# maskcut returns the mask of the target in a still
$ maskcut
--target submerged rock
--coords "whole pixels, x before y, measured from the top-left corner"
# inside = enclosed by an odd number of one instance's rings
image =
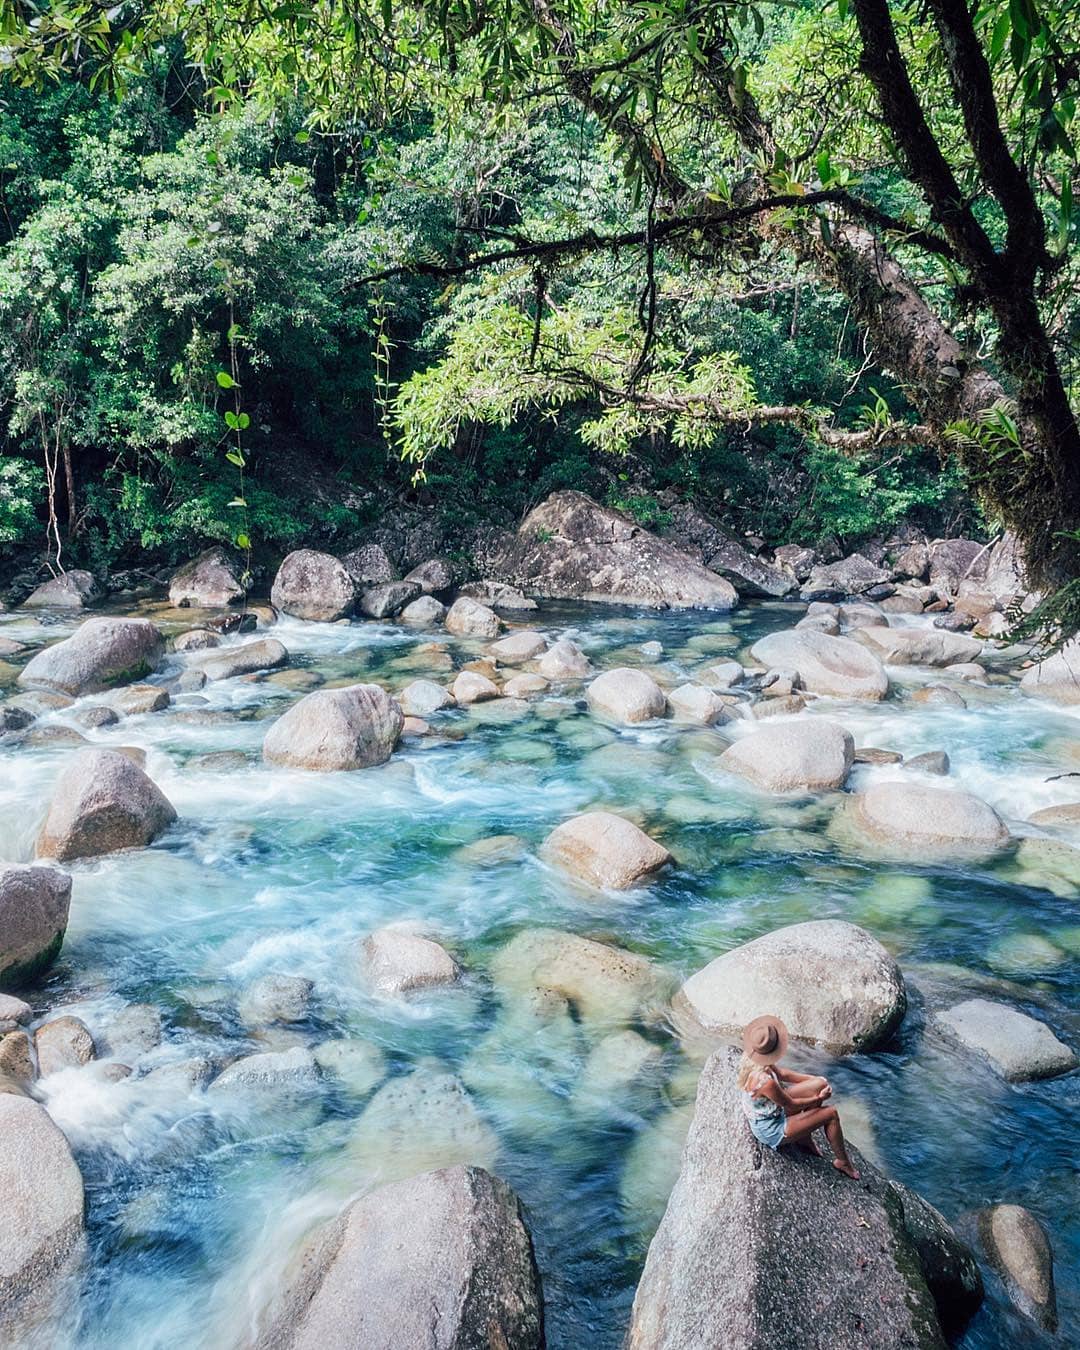
[[[299,1045],[287,1050],[257,1053],[239,1059],[224,1070],[209,1086],[212,1092],[233,1092],[247,1094],[295,1094],[308,1095],[317,1088],[319,1081],[318,1066],[311,1052]]]
[[[1057,1331],[1058,1319],[1053,1264],[1053,1251],[1045,1229],[1030,1211],[1020,1206],[1004,1204],[982,1210],[977,1214],[976,1227],[979,1241],[991,1264],[1003,1280],[1010,1298],[1019,1310],[1045,1330],[1052,1332]]]
[[[833,697],[878,700],[886,696],[889,686],[888,678],[879,659],[859,643],[849,638],[830,636],[807,628],[770,634],[756,642],[751,649],[752,657],[762,665],[797,671],[804,690]]]
[[[147,620],[99,617],[86,620],[73,635],[36,653],[19,674],[18,683],[25,688],[50,690],[72,696],[100,692],[115,685],[134,681],[158,670],[164,656],[164,641],[158,629]]]
[[[767,791],[777,793],[830,790],[842,786],[853,764],[854,744],[852,736],[837,724],[817,718],[797,724],[763,728],[737,740],[720,755],[718,762],[720,767]]]
[[[179,607],[218,608],[242,602],[245,597],[245,591],[237,573],[236,565],[225,550],[218,545],[205,551],[178,569],[171,578],[168,595],[170,604]]]
[[[59,953],[68,922],[72,884],[69,876],[54,867],[10,864],[0,867],[0,989],[18,987],[49,966]]]
[[[178,819],[175,809],[146,773],[123,751],[87,748],[74,755],[58,779],[48,814],[37,841],[37,855],[65,861],[102,855],[121,849],[146,847]]]
[[[982,1301],[982,1283],[974,1260],[943,1217],[925,1201],[858,1158],[862,1179],[858,1184],[838,1174],[829,1161],[784,1148],[776,1153],[757,1144],[745,1121],[735,1080],[735,1051],[720,1051],[705,1065],[679,1177],[647,1258],[633,1306],[626,1350],[757,1350],[811,1344],[842,1350],[905,1346],[942,1350],[946,1327],[960,1329]]]
[[[453,985],[462,978],[461,967],[441,944],[405,926],[387,926],[368,935],[361,944],[361,973],[366,984],[371,991],[386,997],[394,997],[424,989]]]
[[[423,1067],[387,1081],[369,1101],[345,1147],[342,1162],[351,1175],[362,1177],[366,1184],[399,1180],[436,1168],[464,1165],[492,1167],[499,1153],[498,1137],[480,1113],[460,1080],[451,1073]]]
[[[446,630],[459,637],[492,639],[498,636],[501,626],[501,622],[493,610],[475,600],[465,596],[459,596],[447,613],[444,621]]]
[[[3,1258],[0,1262],[0,1338],[11,1344],[19,1344],[35,1312],[57,1311],[50,1306],[57,1282],[77,1264],[83,1250],[85,1200],[82,1179],[65,1137],[42,1107],[25,1096],[0,1094],[0,1131],[5,1143],[0,1155],[0,1229],[3,1233]]]
[[[635,1020],[658,1006],[667,982],[647,958],[627,950],[554,929],[535,928],[522,931],[492,957],[489,972],[494,986],[504,1000],[528,1000],[538,993],[555,995],[567,1001],[577,1019],[597,1032]]]
[[[279,611],[299,618],[316,621],[333,621],[351,614],[356,602],[356,583],[343,563],[331,555],[307,549],[291,552],[283,561],[275,577],[271,592],[272,603]]]
[[[871,1049],[888,1039],[902,1021],[908,1003],[902,972],[886,949],[863,929],[841,920],[818,920],[787,926],[736,948],[715,959],[685,982],[672,1004],[677,1023],[687,1036],[735,1039],[753,1018],[768,1013],[781,1017],[793,1038],[841,1054]]]
[[[322,1042],[315,1046],[313,1053],[319,1069],[355,1096],[367,1096],[386,1076],[386,1061],[382,1050],[371,1042],[355,1038],[339,1038]]]
[[[523,698],[542,692],[550,686],[548,680],[539,675],[528,673],[520,673],[508,679],[503,686],[503,696],[514,699]]]
[[[643,671],[628,667],[620,667],[606,671],[591,682],[585,693],[591,709],[616,721],[631,724],[662,717],[666,711],[667,701],[663,692],[654,680]]]
[[[289,658],[289,653],[281,642],[273,638],[265,638],[235,646],[226,646],[201,652],[190,658],[189,665],[203,673],[208,680],[226,679],[284,666]]]
[[[555,828],[543,843],[541,853],[545,860],[592,886],[602,889],[626,889],[656,872],[674,860],[668,850],[653,840],[629,820],[607,811],[593,811],[574,817]]]
[[[258,1027],[278,1023],[294,1023],[304,1021],[309,1013],[314,984],[311,980],[304,977],[279,973],[271,973],[257,979],[246,988],[238,1001],[237,1008],[241,1021],[249,1026]]]
[[[404,718],[400,707],[379,685],[358,684],[343,688],[318,690],[304,697],[274,723],[263,741],[263,758],[268,763],[315,771],[353,770],[383,763],[389,758],[401,735]]]
[[[352,1202],[340,1216],[311,1234],[284,1275],[283,1288],[264,1317],[254,1340],[255,1349],[354,1350],[358,1347],[447,1350],[542,1350],[544,1339],[540,1280],[520,1205],[509,1186],[479,1167],[454,1166],[390,1184]]]
[[[855,843],[872,846],[876,854],[937,860],[992,858],[1010,845],[1010,832],[995,811],[988,804],[966,792],[903,782],[881,782],[849,798],[842,822],[837,822],[841,833],[852,834]]]
[[[1076,1069],[1078,1062],[1077,1055],[1043,1023],[1004,1004],[974,997],[938,1013],[934,1022],[951,1038],[988,1059],[997,1071],[1010,1082],[1022,1082],[1050,1078]]]
[[[736,590],[727,581],[669,543],[652,534],[623,513],[601,506],[580,491],[558,491],[530,512],[498,561],[498,570],[522,586],[528,593],[551,599],[580,599],[664,608],[702,608],[728,611],[737,604]]]
[[[60,574],[39,586],[23,602],[23,608],[54,608],[81,609],[103,598],[104,590],[92,574],[84,570],[75,569]]]
[[[109,697],[111,708],[127,716],[141,715],[163,710],[168,707],[171,701],[168,690],[158,685],[140,683],[127,686],[112,693]]]

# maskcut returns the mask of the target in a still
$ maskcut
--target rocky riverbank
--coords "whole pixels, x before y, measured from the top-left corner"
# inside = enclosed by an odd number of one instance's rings
[[[71,574],[0,621],[0,753],[11,780],[0,871],[0,1063],[10,1138],[0,1216],[20,1241],[3,1277],[0,1317],[78,1345],[141,1322],[136,1302],[79,1313],[79,1290],[142,1250],[169,1253],[163,1270],[195,1278],[172,1245],[207,1220],[169,1214],[168,1189],[183,1175],[268,1206],[262,1225],[226,1224],[205,1313],[172,1323],[162,1345],[199,1337],[264,1346],[382,1344],[580,1345],[564,1249],[599,1255],[650,1236],[672,1191],[633,1306],[600,1318],[601,1343],[661,1346],[748,1346],[804,1343],[810,1327],[781,1314],[795,1304],[837,1330],[829,1345],[938,1345],[976,1313],[982,1285],[975,1259],[931,1205],[872,1166],[858,1188],[809,1161],[760,1156],[737,1111],[723,1045],[761,1011],[783,1015],[803,1056],[831,1064],[846,1093],[922,1065],[943,1092],[965,1091],[1006,1122],[1071,1100],[1080,1032],[1066,999],[1080,893],[1079,804],[1070,798],[1069,708],[1080,700],[1070,649],[1046,660],[1002,635],[1025,599],[1010,543],[895,541],[876,558],[745,557],[684,518],[677,547],[575,493],[560,493],[527,519],[484,581],[458,586],[449,561],[431,556],[404,570],[375,543],[338,557],[306,549],[284,558],[265,602],[245,597],[233,559],[215,549],[176,572],[165,595],[106,614],[97,580]],[[974,1213],[988,1183],[951,1212],[986,1272],[995,1327],[1058,1325],[1058,1298],[1037,1185],[997,1179],[993,1206]],[[1003,787],[971,753],[970,730],[1028,715],[1056,728],[1057,747],[1030,740],[1042,777]],[[603,1229],[565,1236],[576,1203],[605,1154],[619,1161],[602,1199]],[[553,600],[674,609],[670,618],[559,619]],[[985,934],[951,891],[959,877],[999,916]],[[957,966],[947,935],[968,925],[980,954]],[[911,1130],[880,1102],[882,1146]],[[122,1175],[122,1206],[103,1199],[106,1175]],[[1037,902],[1049,917],[1034,932],[1023,917]],[[923,1118],[930,1151],[952,1146]],[[539,1179],[567,1177],[557,1197]],[[678,1153],[694,1119],[678,1185]],[[875,1130],[854,1134],[872,1154]]]

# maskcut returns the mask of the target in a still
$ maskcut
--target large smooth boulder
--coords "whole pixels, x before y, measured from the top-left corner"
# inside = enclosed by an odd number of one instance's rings
[[[1030,696],[1045,698],[1057,703],[1069,705],[1080,703],[1080,639],[1073,639],[1057,651],[1024,672],[1020,682],[1021,691]]]
[[[99,692],[116,685],[136,681],[157,670],[162,663],[165,647],[161,632],[148,620],[99,617],[86,620],[73,635],[36,653],[19,674],[18,683],[25,688],[50,690],[75,697]]]
[[[276,574],[271,591],[271,603],[283,613],[303,619],[315,621],[333,621],[351,614],[355,606],[357,585],[344,564],[331,555],[302,548],[287,555]]]
[[[408,572],[404,578],[405,581],[418,583],[424,595],[439,595],[449,590],[454,584],[454,573],[452,565],[444,558],[432,558],[418,565]]]
[[[81,1019],[66,1014],[51,1019],[38,1028],[33,1036],[39,1072],[42,1077],[67,1069],[85,1066],[95,1058],[96,1047],[89,1029]]]
[[[460,637],[492,639],[497,637],[502,623],[493,610],[468,596],[459,596],[446,614],[444,625],[448,632]]]
[[[84,1193],[81,1175],[64,1135],[41,1106],[26,1097],[13,1094],[0,1095],[0,1134],[5,1142],[0,1154],[0,1338],[7,1344],[19,1344],[28,1303],[43,1311],[48,1308],[50,1287],[72,1269],[82,1255],[84,1240]]]
[[[374,931],[362,941],[360,951],[360,967],[364,982],[371,991],[385,997],[395,997],[421,990],[456,984],[462,977],[461,967],[441,944],[407,927],[392,925]]]
[[[817,694],[843,698],[881,700],[886,696],[890,684],[880,659],[851,638],[832,636],[806,628],[776,632],[758,640],[751,649],[752,656],[758,663],[767,667],[798,672],[803,689]]]
[[[876,855],[927,860],[977,859],[994,857],[1010,845],[1010,832],[991,806],[967,792],[907,782],[888,781],[877,783],[847,800],[843,819],[837,822],[839,830],[858,845],[871,847]]]
[[[842,599],[850,595],[860,595],[891,580],[891,573],[873,563],[862,555],[857,553],[837,562],[815,567],[804,583],[800,591],[800,597],[807,601],[828,601]]]
[[[702,1074],[679,1177],[650,1248],[634,1302],[625,1350],[792,1350],[803,1345],[838,1350],[944,1350],[947,1328],[958,1331],[982,1301],[982,1284],[975,1261],[943,1217],[918,1195],[888,1178],[856,1154],[862,1180],[856,1184],[833,1169],[830,1160],[787,1149],[774,1152],[757,1144],[744,1118],[735,1076],[736,1052],[721,1051],[711,1057]]]
[[[680,1028],[690,1037],[736,1038],[751,1020],[768,1012],[784,1020],[793,1038],[841,1054],[871,1049],[885,1041],[902,1021],[908,1003],[903,975],[889,952],[865,930],[843,920],[817,920],[784,927],[723,954],[686,980],[672,1005]]]
[[[990,551],[987,545],[968,539],[935,540],[929,547],[929,583],[938,590],[951,595],[956,595],[965,580],[980,579],[984,576],[989,564]]]
[[[626,889],[658,871],[673,860],[668,850],[654,841],[631,821],[607,811],[592,811],[574,817],[555,828],[543,843],[541,854],[545,860],[592,886],[604,889]]]
[[[593,668],[588,658],[579,646],[570,639],[561,639],[553,644],[540,658],[537,664],[537,671],[540,676],[550,681],[560,681],[581,680],[593,673]]]
[[[27,865],[7,865],[0,868],[0,990],[19,986],[47,967],[59,953],[68,921],[72,883],[67,874],[54,867]]]
[[[547,648],[547,640],[540,634],[526,629],[512,633],[492,644],[488,649],[488,655],[501,665],[515,666],[524,664],[542,655]]]
[[[48,814],[37,841],[37,855],[66,861],[103,855],[117,850],[146,847],[178,818],[175,809],[149,776],[123,752],[89,747],[76,753],[58,778]]]
[[[677,720],[706,725],[712,725],[729,720],[731,715],[729,705],[711,689],[701,684],[686,683],[670,691],[667,696],[669,710]]]
[[[585,693],[591,710],[621,723],[632,724],[661,717],[665,714],[667,705],[666,696],[657,683],[644,671],[630,667],[620,667],[606,671],[591,682]]]
[[[339,560],[358,588],[396,581],[398,573],[391,560],[382,546],[376,543],[367,543],[343,555]]]
[[[706,560],[707,567],[713,572],[731,582],[740,596],[759,598],[783,598],[795,590],[797,584],[792,573],[768,563],[752,554],[736,540],[727,537]]]
[[[1057,1331],[1058,1317],[1053,1262],[1053,1250],[1046,1232],[1039,1220],[1028,1210],[1018,1205],[1004,1204],[981,1210],[976,1217],[976,1229],[979,1241],[991,1264],[1000,1276],[1011,1299],[1018,1309],[1046,1331]]]
[[[238,576],[235,563],[221,546],[216,546],[205,551],[178,569],[171,578],[168,595],[170,604],[179,607],[218,608],[242,602],[245,597],[245,590]]]
[[[365,616],[375,619],[379,619],[393,616],[421,596],[420,583],[404,581],[390,581],[366,587],[360,592],[357,607]]]
[[[527,593],[550,599],[580,599],[663,608],[698,608],[730,610],[738,603],[733,585],[664,539],[659,538],[622,513],[600,505],[580,491],[558,491],[531,511],[496,562],[497,571],[522,586]]]
[[[815,718],[793,725],[765,727],[735,741],[719,758],[720,767],[769,792],[822,791],[841,787],[850,771],[854,760],[854,742],[851,734],[836,724],[824,719]]]
[[[940,667],[973,661],[983,651],[983,644],[976,639],[957,633],[934,628],[873,626],[858,629],[857,640],[868,647],[886,664],[921,665]]]
[[[342,688],[317,690],[301,699],[272,725],[263,742],[263,758],[267,763],[315,771],[352,770],[381,764],[389,758],[402,733],[404,718],[401,708],[381,687],[373,684],[359,684]]]
[[[1010,1082],[1023,1082],[1054,1077],[1075,1069],[1079,1063],[1075,1052],[1057,1038],[1047,1025],[1007,1005],[980,998],[972,998],[938,1013],[934,1020],[945,1035],[989,1060],[995,1069]]]
[[[103,598],[104,590],[92,574],[86,570],[76,569],[62,573],[39,586],[23,602],[23,608],[54,608],[81,609]]]
[[[424,678],[410,682],[397,697],[405,715],[423,718],[455,704],[454,696],[444,687],[433,681]]]
[[[352,1202],[340,1215],[311,1235],[286,1272],[281,1292],[266,1314],[253,1342],[257,1350],[417,1350],[542,1350],[544,1341],[541,1287],[531,1242],[518,1200],[508,1185],[481,1168],[454,1166],[393,1183]]]
[[[198,651],[189,659],[189,666],[202,672],[208,680],[227,679],[264,670],[280,668],[288,663],[289,653],[283,644],[275,638],[265,638],[233,646],[225,646]]]
[[[405,605],[400,614],[401,622],[422,626],[430,626],[443,621],[447,612],[446,606],[429,594],[421,594],[418,598]]]

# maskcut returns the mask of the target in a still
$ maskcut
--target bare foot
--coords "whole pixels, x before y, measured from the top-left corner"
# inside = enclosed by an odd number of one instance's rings
[[[815,1157],[820,1158],[824,1156],[821,1150],[811,1136],[808,1136],[799,1141],[799,1146],[807,1153]]]
[[[850,1178],[856,1180],[860,1179],[860,1174],[849,1161],[842,1161],[838,1158],[833,1160],[833,1166],[839,1171]]]

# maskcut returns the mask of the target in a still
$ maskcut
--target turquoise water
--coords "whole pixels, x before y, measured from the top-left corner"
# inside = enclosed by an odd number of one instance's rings
[[[1002,861],[991,867],[901,867],[843,853],[826,832],[835,799],[771,799],[745,790],[716,767],[726,733],[666,722],[615,730],[585,712],[579,685],[527,705],[484,705],[434,716],[435,737],[406,744],[386,766],[350,774],[312,775],[263,767],[258,753],[267,723],[299,695],[275,678],[224,680],[162,712],[85,734],[96,744],[145,746],[148,770],[176,806],[181,821],[151,849],[75,866],[71,922],[61,961],[31,1000],[42,1014],[69,1011],[104,1033],[125,1003],[150,1003],[163,1017],[163,1044],[133,1059],[134,1075],[115,1084],[93,1067],[53,1074],[41,1093],[71,1141],[88,1186],[91,1272],[74,1318],[48,1331],[42,1344],[150,1348],[235,1345],[303,1229],[358,1191],[420,1168],[469,1159],[491,1167],[517,1188],[527,1211],[544,1279],[549,1342],[557,1350],[620,1345],[643,1255],[674,1176],[697,1069],[655,1015],[631,1023],[614,1016],[536,1029],[487,978],[491,960],[518,931],[543,925],[604,939],[651,958],[671,985],[731,946],[788,923],[835,916],[861,923],[888,945],[931,1006],[985,992],[1048,1020],[1065,1039],[1080,1043],[1080,869]],[[889,1049],[828,1066],[856,1142],[954,1219],[988,1202],[1020,1202],[1040,1216],[1054,1240],[1063,1338],[1080,1336],[1080,1190],[1075,1163],[1080,1075],[1016,1088],[924,1033],[920,993]],[[851,730],[858,745],[951,754],[953,782],[990,801],[1017,831],[1035,808],[1080,798],[1080,779],[1044,780],[1080,769],[1080,713],[1021,698],[1012,680],[962,689],[966,711],[906,701],[909,684],[941,676],[896,670],[896,692],[884,705],[815,704]],[[598,667],[640,664],[670,686],[799,616],[797,607],[751,607],[728,618],[578,608],[544,609],[529,626],[578,640]],[[478,654],[482,646],[380,624],[319,625],[288,620],[274,629],[300,667],[329,682],[378,681],[393,689]],[[538,862],[535,849],[556,823],[594,805],[625,811],[674,853],[678,867],[649,888],[619,895],[582,891]],[[215,1059],[345,1037],[366,1042],[378,1070],[351,1086],[330,1079],[259,1110],[153,1070],[199,1055]],[[401,1004],[368,998],[358,981],[355,944],[371,928],[400,919],[420,920],[468,969],[463,986]],[[0,749],[0,858],[27,860],[68,744]],[[252,979],[274,971],[306,976],[316,987],[308,1021],[256,1035],[240,1021],[235,1001]],[[631,1026],[653,1047],[645,1072],[628,1087],[584,1090],[584,1065],[601,1038]],[[409,1075],[457,1075],[469,1096],[435,1098],[427,1112],[364,1111],[378,1082]],[[990,1284],[990,1298],[961,1343],[970,1349],[1040,1341]],[[200,766],[197,756],[228,749],[250,756],[246,767]],[[37,620],[4,617],[0,633],[41,641]],[[863,766],[849,787],[904,773],[900,768]],[[490,860],[468,846],[493,835],[514,836]],[[639,650],[650,639],[665,646],[659,662]]]

